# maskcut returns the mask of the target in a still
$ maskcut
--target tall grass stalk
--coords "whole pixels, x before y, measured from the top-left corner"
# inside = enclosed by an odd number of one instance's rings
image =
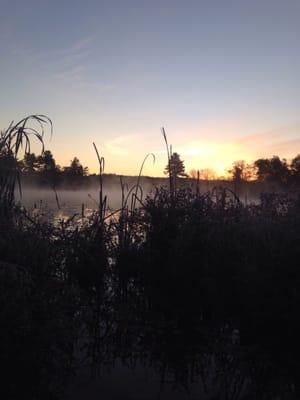
[[[44,153],[44,140],[45,126],[50,124],[51,135],[52,137],[53,125],[49,117],[42,115],[31,115],[15,123],[12,121],[8,128],[0,134],[0,160],[3,165],[0,171],[0,203],[8,208],[12,207],[14,202],[15,188],[17,183],[21,196],[22,192],[20,177],[20,168],[18,160],[22,150],[24,154],[30,152],[31,146],[31,139],[33,137],[39,141],[41,145],[41,152]],[[38,125],[38,129],[32,127],[31,123],[35,123]]]

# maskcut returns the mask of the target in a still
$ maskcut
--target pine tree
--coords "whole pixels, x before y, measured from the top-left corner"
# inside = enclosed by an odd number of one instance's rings
[[[175,152],[171,155],[169,163],[165,168],[164,173],[171,176],[172,178],[183,177],[187,177],[187,173],[186,175],[185,170],[184,161],[180,160],[180,155]]]

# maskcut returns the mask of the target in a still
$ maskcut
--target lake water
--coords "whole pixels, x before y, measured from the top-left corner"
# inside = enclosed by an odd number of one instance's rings
[[[58,202],[57,203],[55,192],[51,190],[25,187],[22,191],[22,197],[17,191],[16,196],[16,201],[21,203],[28,211],[37,212],[46,214],[49,213],[53,214],[57,218],[67,218],[72,216],[75,214],[81,216],[83,210],[85,216],[89,215],[93,210],[97,210],[99,206],[99,192],[97,189],[77,190],[58,190],[57,192]],[[121,191],[119,187],[111,187],[106,190],[104,188],[104,193],[107,197],[107,201],[108,207],[112,210],[118,210],[121,206]]]

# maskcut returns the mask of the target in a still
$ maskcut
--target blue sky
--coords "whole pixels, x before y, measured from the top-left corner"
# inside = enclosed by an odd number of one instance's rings
[[[53,140],[45,145],[52,150],[60,164],[66,165],[75,154],[92,171],[96,170],[96,158],[91,144],[95,141],[106,160],[107,172],[134,174],[138,172],[140,163],[148,151],[156,153],[156,165],[146,165],[145,174],[162,175],[166,159],[160,127],[165,125],[172,147],[181,154],[187,169],[215,168],[220,175],[237,159],[252,160],[256,158],[276,154],[289,158],[300,152],[300,40],[300,0],[179,1],[175,0],[147,1],[112,1],[0,0],[0,89],[0,127],[5,128],[12,119],[17,120],[28,114],[37,113],[47,114],[54,122]]]

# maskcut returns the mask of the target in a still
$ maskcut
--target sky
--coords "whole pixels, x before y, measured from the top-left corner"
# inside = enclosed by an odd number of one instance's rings
[[[7,127],[12,120],[16,121],[30,114],[45,114],[52,119],[54,126],[53,138],[46,134],[46,148],[51,149],[59,165],[67,165],[75,155],[93,172],[97,171],[97,160],[92,143],[96,143],[100,153],[105,157],[105,172],[136,175],[146,154],[152,152],[156,157],[155,165],[150,159],[145,163],[144,175],[161,176],[167,162],[161,127],[165,128],[172,147],[184,160],[186,170],[211,168],[223,176],[234,161],[243,159],[250,162],[258,158],[276,155],[290,159],[300,152],[300,0],[119,0],[102,1],[98,0],[0,0],[0,129]]]

